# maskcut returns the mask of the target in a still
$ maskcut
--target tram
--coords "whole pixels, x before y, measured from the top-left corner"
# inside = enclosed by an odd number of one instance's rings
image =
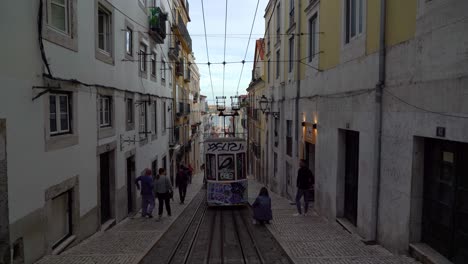
[[[248,203],[248,181],[246,175],[246,151],[247,147],[245,139],[237,137],[226,137],[224,138],[206,138],[204,143],[205,157],[205,178],[207,186],[207,200],[208,206],[221,206],[244,205]]]

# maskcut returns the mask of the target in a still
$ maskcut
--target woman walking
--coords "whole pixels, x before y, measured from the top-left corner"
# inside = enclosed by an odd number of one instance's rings
[[[159,201],[158,220],[160,220],[162,216],[164,204],[166,205],[166,209],[168,216],[171,216],[171,212],[170,201],[173,191],[171,183],[169,179],[166,175],[166,172],[164,168],[160,168],[159,171],[158,175],[156,177],[154,184],[154,191]]]

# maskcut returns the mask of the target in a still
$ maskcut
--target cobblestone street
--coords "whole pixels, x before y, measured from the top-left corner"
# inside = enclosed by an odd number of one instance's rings
[[[351,235],[336,223],[330,222],[315,213],[309,216],[292,216],[296,211],[294,206],[288,200],[273,193],[269,193],[272,199],[274,219],[272,224],[267,227],[273,235],[279,242],[294,261],[299,264],[332,263],[346,264],[351,263],[375,263],[379,264],[408,263],[418,263],[412,258],[394,255],[382,247],[377,245],[368,246],[363,243],[355,236]],[[165,217],[159,222],[153,219],[145,219],[138,217],[126,219],[108,231],[98,233],[74,247],[57,256],[46,256],[36,264],[56,264],[65,263],[69,264],[82,263],[138,263],[159,239],[181,213],[187,205],[179,205],[176,193],[175,200],[172,204],[173,208],[173,217],[169,218]],[[191,201],[202,185],[202,175],[198,175],[188,189],[187,201]],[[251,201],[255,198],[261,185],[250,179],[249,186],[249,196]]]
[[[363,243],[356,237],[344,230],[340,225],[329,221],[315,213],[308,216],[293,216],[296,211],[295,205],[291,205],[289,200],[270,192],[270,196],[272,200],[273,218],[272,224],[267,226],[270,231],[279,242],[292,259],[299,264],[308,264],[331,263],[343,264],[354,263],[364,264],[371,263],[381,264],[408,263],[419,263],[413,259],[405,256],[398,256],[391,253],[379,245],[368,246]],[[249,198],[252,202],[257,195],[262,185],[250,179],[249,184]]]
[[[175,189],[174,201],[171,201],[172,217],[168,218],[164,212],[161,222],[154,219],[142,218],[138,214],[134,217],[128,218],[107,231],[97,233],[86,240],[57,256],[49,255],[40,260],[37,264],[60,264],[64,263],[69,264],[87,263],[106,264],[119,264],[138,263],[152,247],[189,204],[202,187],[203,175],[199,174],[194,177],[192,184],[188,186],[186,200],[184,205],[179,204],[178,194],[178,190]]]

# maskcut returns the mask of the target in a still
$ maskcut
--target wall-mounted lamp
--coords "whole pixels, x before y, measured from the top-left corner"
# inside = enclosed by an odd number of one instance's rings
[[[306,127],[308,123],[304,121],[301,123],[303,127]],[[317,123],[313,123],[312,126],[313,129],[317,129]]]
[[[275,119],[279,118],[279,112],[271,112],[270,110],[271,100],[270,100],[264,95],[263,94],[259,100],[260,108],[263,114],[271,114]]]

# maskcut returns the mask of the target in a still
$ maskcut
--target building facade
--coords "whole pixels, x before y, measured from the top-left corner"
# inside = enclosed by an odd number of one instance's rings
[[[147,168],[151,168],[155,174],[158,168],[173,168],[173,151],[169,147],[169,142],[173,142],[176,113],[176,89],[187,89],[187,78],[180,74],[180,61],[185,66],[191,50],[190,36],[183,26],[189,22],[187,1],[101,0],[86,1],[68,0],[61,1],[43,0],[30,3],[19,1],[2,3],[0,14],[5,20],[18,21],[11,10],[22,10],[25,18],[13,27],[1,27],[2,34],[11,36],[4,47],[9,51],[0,64],[0,79],[5,86],[0,92],[0,245],[0,259],[9,259],[10,249],[14,263],[31,263],[46,254],[56,254],[77,243],[99,230],[103,230],[139,211],[140,197],[133,180]],[[180,46],[180,56],[174,56],[176,44]]]
[[[466,208],[461,205],[467,203],[465,177],[467,169],[463,161],[468,156],[467,106],[467,94],[462,92],[467,83],[466,75],[468,64],[466,59],[467,39],[466,15],[460,10],[466,10],[468,2],[459,0],[431,1],[420,0],[402,1],[331,0],[293,1],[269,1],[265,16],[266,33],[265,92],[272,101],[271,106],[280,112],[279,125],[268,118],[267,125],[270,131],[278,130],[279,144],[270,144],[269,168],[279,168],[281,181],[278,193],[292,198],[295,192],[295,181],[298,159],[305,159],[315,175],[315,209],[329,219],[336,219],[344,226],[369,241],[377,241],[393,251],[403,253],[409,251],[417,255],[422,245],[456,263],[463,263],[468,257],[466,229],[461,224],[468,221]],[[270,142],[274,143],[276,134],[267,136]]]

